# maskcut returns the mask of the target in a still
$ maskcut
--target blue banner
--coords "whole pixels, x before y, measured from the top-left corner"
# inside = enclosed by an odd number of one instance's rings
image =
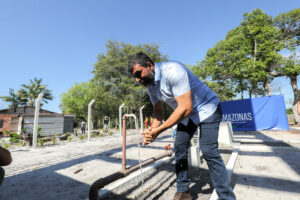
[[[255,98],[240,100],[221,102],[221,107],[223,114],[223,121],[231,121],[233,130],[238,131],[244,131],[267,130],[289,130],[289,128],[284,99],[283,95],[274,95],[276,96],[271,96]]]

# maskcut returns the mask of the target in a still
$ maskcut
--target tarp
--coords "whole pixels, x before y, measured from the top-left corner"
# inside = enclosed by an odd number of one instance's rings
[[[221,107],[223,114],[223,121],[231,121],[233,130],[240,131],[268,130],[289,130],[289,128],[284,99],[283,95],[274,95],[276,96],[271,96],[255,98],[240,100],[221,102]]]

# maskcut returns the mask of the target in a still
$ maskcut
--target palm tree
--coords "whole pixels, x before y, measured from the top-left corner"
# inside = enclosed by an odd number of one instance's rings
[[[10,88],[9,91],[9,96],[1,96],[0,98],[2,98],[4,102],[10,102],[9,108],[13,108],[14,110],[19,106],[23,106],[27,104],[27,100],[25,95],[23,91],[21,90],[19,90],[19,91],[15,93],[14,89]]]
[[[46,90],[47,85],[41,85],[42,79],[33,78],[35,79],[31,80],[30,81],[30,85],[21,84],[23,88],[21,90],[22,93],[27,99],[28,100],[27,105],[33,107],[35,106],[35,100],[41,92],[43,95],[42,102],[48,103],[48,100],[53,100],[53,97],[51,93],[51,90],[47,89]]]

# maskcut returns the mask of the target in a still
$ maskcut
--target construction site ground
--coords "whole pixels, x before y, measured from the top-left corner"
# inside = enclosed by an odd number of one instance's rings
[[[35,149],[24,147],[19,147],[11,151],[13,159],[12,164],[4,168],[6,172],[6,177],[0,189],[0,199],[11,200],[34,199],[87,199],[90,185],[97,179],[121,170],[122,148],[122,140],[117,132],[113,135],[99,138],[94,138],[90,141],[78,141],[52,146],[47,146]],[[278,131],[262,131],[258,132],[234,132],[235,147],[239,148],[239,152],[232,177],[232,183],[237,199],[300,199],[300,132]],[[155,173],[150,173],[143,175],[144,185],[141,184],[141,178],[124,185],[103,199],[158,199],[165,200],[172,199],[176,191],[176,180],[174,161],[158,167]],[[209,199],[213,190],[205,160],[200,168],[192,168],[189,173],[192,178],[191,191],[193,199]],[[141,147],[140,156],[143,161],[166,150],[163,147],[168,144],[174,145],[170,130],[160,135],[157,141],[148,146]],[[127,166],[131,166],[139,163],[137,140],[135,132],[131,131],[127,138]],[[220,152],[226,165],[232,152],[232,148],[220,146]],[[139,141],[143,140],[139,135]]]

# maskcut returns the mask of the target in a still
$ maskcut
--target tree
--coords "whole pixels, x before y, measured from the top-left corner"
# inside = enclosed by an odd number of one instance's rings
[[[273,24],[272,17],[267,15],[260,9],[256,9],[252,11],[254,12],[244,14],[244,18],[241,24],[242,31],[245,37],[249,42],[251,46],[251,50],[248,55],[252,62],[253,68],[261,72],[261,78],[260,82],[262,83],[264,88],[268,95],[271,95],[270,84],[273,78],[271,74],[274,69],[274,65],[280,62],[281,56],[278,52],[283,49],[283,44],[279,41],[280,36],[280,32]]]
[[[236,94],[234,93],[233,86],[229,80],[225,78],[224,81],[220,77],[220,79],[211,75],[211,72],[213,71],[207,71],[211,69],[206,67],[205,66],[205,60],[201,62],[200,62],[198,66],[196,66],[190,67],[191,70],[200,80],[214,91],[220,100],[221,101],[231,100]]]
[[[43,102],[48,103],[48,100],[53,100],[53,97],[51,93],[51,90],[47,89],[47,85],[41,85],[42,79],[33,78],[35,79],[31,80],[29,85],[24,84],[20,85],[23,87],[20,91],[23,96],[27,99],[27,105],[33,107],[35,107],[35,100],[38,96],[38,95],[42,93],[43,94],[42,101]]]
[[[62,112],[65,113],[72,113],[76,114],[76,118],[74,119],[78,122],[81,122],[79,121],[87,118],[88,105],[93,98],[94,89],[94,85],[90,82],[84,82],[82,83],[75,83],[75,85],[69,89],[66,93],[62,93],[61,98],[61,104]]]
[[[141,106],[149,103],[149,99],[144,87],[136,83],[134,78],[131,78],[132,75],[128,73],[127,67],[129,59],[129,56],[140,51],[144,51],[146,53],[152,58],[154,62],[159,62],[167,60],[167,55],[162,55],[159,51],[159,46],[156,44],[146,44],[133,46],[133,45],[115,41],[108,41],[106,45],[106,52],[98,55],[98,60],[95,64],[92,72],[94,76],[88,83],[77,84],[68,91],[62,95],[62,107],[64,112],[70,112],[76,114],[77,117],[86,118],[87,114],[87,106],[90,100],[95,99],[95,103],[93,105],[93,120],[95,124],[106,115],[111,117],[113,124],[111,125],[115,125],[114,120],[118,118],[118,109],[122,102],[126,104],[125,108],[128,112],[138,114],[138,111]]]
[[[15,89],[10,88],[9,91],[9,96],[4,96],[0,97],[6,102],[9,102],[10,103],[9,108],[11,108],[15,110],[18,107],[24,105],[26,105],[27,101],[27,100],[24,96],[24,94],[22,90],[19,90],[16,94],[14,90]]]
[[[281,33],[280,41],[284,44],[285,50],[289,51],[290,55],[286,58],[283,57],[281,63],[277,65],[276,73],[282,75],[289,77],[291,85],[293,92],[294,98],[292,106],[294,117],[296,123],[300,123],[300,116],[297,110],[299,105],[300,97],[298,93],[297,78],[300,74],[300,59],[296,55],[296,50],[300,43],[300,8],[291,11],[287,13],[282,13],[277,16],[274,20],[274,24],[277,26]]]
[[[248,92],[251,99],[253,93],[256,96],[266,94],[271,95],[270,84],[273,78],[272,74],[275,64],[280,62],[281,57],[278,52],[284,47],[279,40],[280,32],[273,24],[272,18],[259,9],[255,9],[250,13],[245,13],[240,25],[227,33],[225,40],[220,41],[212,48],[208,50],[204,60],[195,67],[198,68],[202,68],[208,79],[215,82],[224,87],[231,88],[236,94],[239,93],[243,99],[245,90]]]
[[[280,38],[282,42],[283,41],[286,48],[295,47],[299,46],[300,44],[300,8],[298,8],[286,13],[282,13],[278,15],[278,16],[274,18],[274,24],[281,32],[282,33]]]

